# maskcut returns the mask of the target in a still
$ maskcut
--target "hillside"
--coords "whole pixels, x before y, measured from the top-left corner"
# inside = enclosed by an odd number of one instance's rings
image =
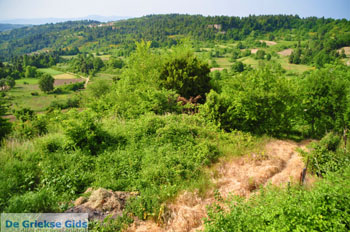
[[[0,32],[9,31],[9,30],[25,27],[30,25],[18,24],[8,24],[0,23]]]
[[[224,16],[206,17],[199,15],[185,15],[171,14],[169,15],[153,15],[125,20],[118,21],[114,23],[102,24],[96,21],[73,21],[62,23],[41,25],[30,28],[23,28],[0,34],[0,59],[7,60],[11,57],[41,50],[41,49],[50,50],[61,49],[69,47],[76,47],[97,50],[109,51],[110,46],[122,46],[126,47],[135,41],[143,40],[153,41],[152,47],[165,46],[175,44],[178,38],[189,36],[193,39],[203,41],[218,40],[222,41],[235,40],[242,40],[248,37],[256,38],[262,36],[285,40],[300,40],[311,39],[319,37],[333,40],[334,45],[333,50],[350,44],[350,22],[346,20],[320,19],[314,17],[308,18],[301,18],[297,16],[279,15],[253,16],[238,18],[240,17],[228,17]],[[297,29],[298,33],[294,33]]]
[[[194,231],[198,229],[212,231],[350,231],[350,161],[349,157],[350,99],[350,71],[349,60],[350,32],[349,21],[319,18],[301,18],[297,16],[275,15],[236,17],[188,15],[154,15],[108,23],[93,21],[78,21],[19,28],[0,34],[0,112],[0,213],[46,213],[85,212],[89,214],[89,231]]]

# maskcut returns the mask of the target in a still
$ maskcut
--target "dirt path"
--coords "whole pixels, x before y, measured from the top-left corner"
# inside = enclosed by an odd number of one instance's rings
[[[235,158],[228,161],[222,161],[217,165],[216,174],[216,178],[213,177],[213,181],[216,185],[216,188],[223,198],[225,198],[232,194],[248,197],[256,189],[269,183],[280,186],[286,185],[289,182],[298,182],[300,174],[304,166],[302,159],[295,150],[299,148],[305,149],[306,144],[310,141],[305,141],[300,144],[290,141],[273,140],[266,145],[265,150],[258,154],[253,154],[242,157]],[[166,224],[161,226],[151,221],[135,221],[127,231],[131,231],[144,232],[148,231],[161,232],[172,232],[195,231],[203,229],[203,224],[202,220],[206,215],[206,206],[215,202],[213,191],[209,191],[206,197],[200,197],[195,193],[185,192],[175,199],[175,201],[167,205],[168,210],[165,214],[165,218]]]

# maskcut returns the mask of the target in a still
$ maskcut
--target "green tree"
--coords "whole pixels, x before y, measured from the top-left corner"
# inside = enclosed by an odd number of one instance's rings
[[[264,59],[265,55],[266,54],[264,50],[258,50],[256,54],[256,59]]]
[[[244,64],[240,61],[235,63],[232,65],[232,70],[236,72],[243,72],[244,70]]]
[[[6,80],[6,85],[10,87],[11,88],[13,88],[14,87],[16,83],[14,79],[11,77],[7,77]]]
[[[220,93],[212,91],[208,94],[206,102],[202,107],[201,111],[210,121],[214,121],[222,128],[228,131],[235,130],[241,130],[261,134],[265,133],[275,135],[288,131],[291,127],[291,122],[290,120],[293,116],[293,94],[290,90],[290,83],[285,78],[281,78],[281,73],[278,67],[266,66],[246,73],[237,75],[226,82]]]
[[[27,78],[33,78],[37,76],[37,68],[32,66],[28,66],[26,67],[25,76]]]
[[[54,78],[50,75],[45,73],[45,74],[42,75],[39,81],[39,87],[41,90],[42,91],[46,93],[52,91],[54,88]]]
[[[300,85],[302,88],[302,92],[300,95],[302,101],[301,105],[303,112],[304,119],[311,127],[311,136],[322,136],[327,131],[334,130],[341,133],[346,126],[346,112],[348,105],[348,100],[349,82],[350,78],[348,68],[339,66],[327,65],[327,67],[307,75]]]
[[[188,98],[193,97],[200,95],[204,97],[207,92],[211,89],[210,83],[210,79],[209,75],[210,71],[208,64],[198,60],[193,54],[189,53],[183,55],[172,57],[164,64],[161,70],[160,78],[164,87],[168,89],[173,89],[177,91],[177,93],[184,97]]]

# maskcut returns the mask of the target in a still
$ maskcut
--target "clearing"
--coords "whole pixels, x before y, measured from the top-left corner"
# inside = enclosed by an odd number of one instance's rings
[[[296,151],[298,148],[305,149],[305,146],[311,141],[305,141],[300,143],[296,143],[291,141],[273,140],[266,145],[265,150],[258,154],[252,154],[227,160],[222,160],[215,166],[215,170],[212,175],[212,182],[216,185],[216,189],[224,199],[231,194],[249,197],[257,189],[261,186],[265,186],[270,183],[279,186],[283,186],[290,182],[294,183],[298,183],[300,175],[304,167],[302,159]],[[203,229],[203,223],[202,219],[206,216],[206,207],[216,201],[214,197],[214,191],[210,190],[205,197],[200,197],[198,193],[185,192],[180,195],[172,202],[167,205],[167,211],[164,219],[165,225],[158,225],[152,221],[146,221],[136,220],[128,229],[129,232],[135,231],[139,232],[154,231],[160,232],[171,231],[197,231]],[[308,176],[306,182],[308,184],[312,183],[312,178]]]
[[[292,54],[293,50],[294,49],[289,48],[284,50],[283,50],[277,53],[280,55],[285,56],[290,56]]]
[[[350,47],[343,47],[337,50],[339,51],[337,52],[341,53],[342,49],[344,49],[346,55],[349,56],[350,54]]]
[[[277,43],[273,41],[261,40],[260,41],[261,43],[265,42],[267,46],[272,46],[277,44]]]
[[[83,82],[86,80],[82,78],[75,78],[73,79],[55,79],[54,86],[58,86],[67,84],[71,84],[79,82]]]

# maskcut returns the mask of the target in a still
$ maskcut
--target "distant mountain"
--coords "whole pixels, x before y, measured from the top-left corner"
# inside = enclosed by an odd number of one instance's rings
[[[0,23],[0,32],[6,31],[18,28],[27,27],[25,26],[29,26],[31,25],[19,24],[4,24]]]
[[[111,16],[90,15],[86,17],[74,18],[40,18],[20,19],[6,19],[0,20],[0,24],[25,24],[38,25],[50,23],[56,23],[69,21],[88,20],[92,20],[102,22],[116,21],[129,18],[131,17]]]

